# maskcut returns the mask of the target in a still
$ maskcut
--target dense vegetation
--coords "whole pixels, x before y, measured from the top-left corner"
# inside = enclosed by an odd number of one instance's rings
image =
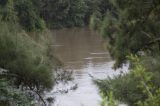
[[[159,101],[160,73],[159,55],[160,51],[160,19],[159,21],[160,15],[160,0],[103,0],[107,2],[109,6],[106,6],[107,9],[103,12],[101,11],[105,9],[100,6],[98,12],[92,16],[90,21],[91,27],[98,30],[103,37],[107,40],[108,44],[108,48],[112,57],[116,60],[114,67],[115,69],[121,67],[124,63],[129,63],[131,71],[129,73],[118,76],[113,79],[109,79],[102,81],[98,82],[100,89],[105,95],[109,95],[110,92],[113,92],[113,96],[118,100],[122,101],[132,106],[136,105],[145,106],[158,106],[160,105]],[[133,61],[133,57],[131,60],[126,57],[131,54],[136,55],[138,62]]]
[[[50,42],[47,35],[45,37],[42,31],[45,27],[45,23],[35,12],[31,1],[26,0],[1,0],[0,3],[0,105],[9,106],[25,105],[26,106],[30,105],[34,105],[33,101],[37,95],[45,103],[41,94],[44,90],[48,90],[52,88],[54,83],[54,78],[53,74],[54,72],[53,67],[55,66],[53,60],[55,60],[50,50]],[[35,34],[28,34],[28,31],[36,31]]]
[[[53,76],[54,72],[53,67],[57,65],[53,64],[54,57],[51,52],[50,43],[48,36],[44,36],[44,32],[49,28],[78,27],[90,24],[91,28],[98,31],[108,42],[108,48],[112,57],[116,60],[114,67],[115,69],[121,67],[124,63],[129,63],[131,71],[132,72],[115,77],[117,78],[97,82],[106,101],[105,95],[124,102],[130,105],[151,106],[159,106],[160,69],[160,36],[160,13],[160,0],[0,0],[0,105],[34,105],[32,93],[36,93],[45,104],[41,94],[44,90],[48,90],[52,88],[54,84],[54,80]],[[113,100],[109,98],[110,104],[114,105]],[[35,34],[31,34],[32,31]],[[129,56],[130,54],[134,55]]]
[[[57,66],[56,60],[52,54],[52,49],[50,45],[49,36],[44,34],[48,28],[74,27],[78,27],[83,26],[88,24],[90,17],[94,11],[98,0],[0,0],[0,90],[1,88],[0,95],[0,105],[13,105],[11,106],[18,105],[34,105],[34,96],[38,95],[41,100],[45,103],[44,99],[41,95],[43,91],[51,89],[54,85],[55,79],[53,75],[55,73],[53,68]]]
[[[1,7],[1,14],[3,15],[2,20],[9,21],[7,20],[17,21],[23,28],[24,29],[28,31],[38,30],[42,30],[43,29],[47,26],[48,28],[52,28],[71,27],[75,27],[81,26],[88,25],[90,18],[91,15],[97,11],[98,7],[102,7],[104,9],[100,12],[104,13],[106,9],[106,6],[109,6],[108,3],[103,0],[2,0],[0,1]]]

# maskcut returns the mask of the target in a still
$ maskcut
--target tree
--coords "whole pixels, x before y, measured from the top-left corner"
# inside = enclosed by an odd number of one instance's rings
[[[148,51],[148,50],[153,53],[154,50],[159,50],[159,33],[160,33],[158,29],[160,25],[159,24],[159,19],[158,21],[159,16],[158,11],[160,11],[158,7],[160,5],[159,1],[155,0],[148,0],[136,1],[138,0],[132,1],[122,0],[120,1],[116,0],[112,0],[110,1],[111,7],[110,6],[108,10],[105,10],[102,14],[106,12],[107,15],[102,15],[105,17],[100,19],[102,20],[102,21],[99,26],[103,35],[104,36],[110,41],[109,43],[110,47],[109,47],[111,54],[116,61],[115,68],[122,66],[123,63],[126,63],[126,56],[130,54],[130,53],[137,54],[141,51]],[[101,12],[104,9],[100,9]]]
[[[0,96],[1,94],[0,99],[0,105],[3,106],[8,106],[12,105],[10,106],[22,105],[33,106],[33,104],[31,102],[32,99],[31,98],[28,94],[27,92],[22,91],[18,89],[13,86],[9,85],[10,83],[7,81],[3,79],[0,79]]]
[[[114,67],[115,69],[123,66],[123,64],[128,63],[130,64],[130,68],[132,71],[126,74],[122,74],[114,79],[109,79],[104,81],[100,83],[100,87],[103,92],[107,93],[107,91],[112,91],[115,98],[121,101],[126,102],[130,105],[133,106],[139,101],[142,101],[137,105],[144,106],[150,106],[148,105],[159,106],[159,90],[160,84],[159,79],[160,71],[159,73],[160,67],[159,61],[160,45],[160,40],[159,36],[160,32],[159,27],[160,29],[160,19],[159,21],[160,15],[158,14],[160,11],[160,1],[156,0],[140,0],[142,1],[136,0],[109,0],[113,7],[107,11],[105,15],[101,19],[100,23],[98,25],[98,29],[101,34],[106,39],[108,43],[108,47],[111,55],[116,61]],[[138,61],[138,64],[134,64],[134,62],[130,60],[126,57],[131,54],[136,54],[138,59],[140,58],[140,61]],[[136,74],[141,75],[138,79]],[[151,73],[152,77],[149,77]]]
[[[40,12],[41,15],[47,23],[48,23],[49,27],[67,27],[80,26],[84,24],[84,18],[86,9],[86,5],[84,0],[47,0],[49,1],[44,1],[40,4],[42,4],[41,7],[42,8]]]
[[[120,75],[116,77],[101,81],[95,81],[96,83],[99,87],[101,92],[103,93],[104,97],[109,97],[107,98],[111,99],[114,97],[115,99],[121,101],[119,102],[127,103],[127,105],[132,106],[159,106],[160,102],[159,91],[159,85],[158,85],[153,81],[158,81],[158,80],[155,76],[155,72],[151,71],[153,70],[148,71],[147,67],[144,64],[140,58],[138,58],[138,56],[131,55],[127,57],[133,64],[133,66],[129,73],[127,73]],[[113,92],[113,97],[110,97],[110,92]],[[153,64],[157,64],[159,63],[155,63]]]
[[[36,13],[36,10],[31,0],[14,0],[15,11],[17,12],[18,21],[21,26],[28,31],[38,30],[42,30],[45,29],[45,23],[43,19],[39,16],[40,15]]]
[[[12,82],[17,88],[21,88],[23,90],[30,90],[38,94],[42,101],[41,93],[45,90],[48,90],[52,88],[54,83],[53,66],[54,66],[51,62],[50,58],[48,55],[47,49],[48,49],[47,45],[40,44],[34,41],[33,39],[20,29],[14,24],[2,22],[1,24],[0,22],[0,26],[4,26],[0,28],[0,68],[7,70],[7,72],[5,72],[5,78],[6,78]]]
[[[66,16],[67,22],[65,23],[69,26],[83,26],[84,24],[84,19],[86,11],[87,6],[86,5],[84,0],[71,0],[69,1],[70,5],[67,17]]]
[[[14,4],[13,0],[1,0],[0,3],[0,9],[1,21],[5,21],[8,22],[6,21],[14,22],[15,23],[17,19],[16,12],[14,10]]]

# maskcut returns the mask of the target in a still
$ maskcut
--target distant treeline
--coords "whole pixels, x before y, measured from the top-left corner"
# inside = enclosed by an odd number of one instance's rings
[[[91,15],[97,11],[98,11],[99,8],[97,7],[101,7],[103,8],[101,11],[102,13],[106,11],[106,7],[107,9],[108,7],[107,1],[106,3],[105,0],[1,0],[0,3],[2,20],[7,21],[18,21],[18,22],[24,29],[28,31],[37,30],[41,30],[45,28],[46,26],[49,28],[55,28],[68,27],[81,26],[88,25]]]

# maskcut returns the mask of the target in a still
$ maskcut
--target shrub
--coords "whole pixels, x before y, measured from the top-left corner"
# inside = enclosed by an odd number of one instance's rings
[[[131,55],[130,57],[129,57],[133,64],[132,70],[129,73],[121,75],[112,79],[111,78],[106,80],[100,81],[95,81],[98,86],[99,86],[100,90],[103,94],[107,96],[110,95],[110,92],[113,92],[113,97],[114,95],[115,99],[121,101],[130,105],[131,106],[159,106],[160,102],[159,101],[160,98],[159,93],[159,86],[154,83],[154,81],[157,81],[157,79],[154,74],[156,73],[154,73],[146,70],[146,68],[142,63],[142,61],[136,56]]]
[[[3,79],[0,79],[0,105],[3,106],[15,106],[19,105],[23,106],[21,105],[25,106],[23,105],[28,106],[35,106],[32,104],[32,100],[31,102],[32,98],[27,94],[29,93],[20,90],[8,84],[10,83]]]
[[[37,92],[35,93],[39,93],[45,90],[51,89],[54,83],[54,79],[51,61],[50,60],[48,56],[47,47],[46,45],[43,45],[36,42],[29,36],[23,31],[22,31],[15,25],[10,24],[6,23],[0,23],[0,26],[4,26],[0,28],[0,67],[7,70],[6,76],[18,87],[22,86],[22,89],[27,89]],[[9,76],[11,74],[14,76]]]

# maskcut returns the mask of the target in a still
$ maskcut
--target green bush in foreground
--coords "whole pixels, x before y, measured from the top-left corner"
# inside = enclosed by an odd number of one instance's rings
[[[7,23],[2,23],[1,26],[3,26],[0,30],[0,67],[5,69],[9,71],[9,73],[15,74],[17,76],[15,82],[16,80],[16,84],[19,85],[21,84],[26,85],[31,88],[34,86],[38,88],[36,89],[45,88],[51,88],[52,86],[53,81],[52,76],[52,69],[49,57],[47,57],[47,47],[44,46],[46,45],[42,45],[37,43],[30,37],[24,32],[18,32],[15,28],[16,26],[5,24]]]
[[[9,84],[6,80],[2,79],[0,81],[0,95],[1,93],[0,98],[0,106],[18,106],[16,105],[25,106],[35,106],[33,105],[31,100],[32,100],[28,94],[23,91],[17,89],[10,85]]]
[[[135,56],[131,56],[129,57],[133,63],[133,67],[132,69],[129,73],[113,78],[115,79],[109,79],[101,81],[95,81],[98,86],[99,86],[100,90],[105,96],[109,96],[111,91],[112,93],[113,91],[113,97],[114,95],[115,99],[123,102],[128,104],[130,106],[159,106],[160,104],[160,92],[158,85],[156,85],[154,84],[154,80],[158,80],[154,77],[154,73],[152,72],[146,71],[146,69],[142,64],[139,58]]]
[[[34,40],[18,27],[18,25],[9,23],[1,22],[0,25],[0,68],[7,70],[7,72],[3,73],[5,74],[0,76],[0,79],[5,78],[6,78],[12,82],[17,88],[21,88],[23,90],[30,90],[36,93],[40,96],[41,92],[52,88],[54,83],[54,78],[53,74],[52,65],[50,58],[48,55],[48,47],[46,42],[45,44],[43,39],[43,43],[39,43]],[[42,96],[40,98],[43,100]]]

